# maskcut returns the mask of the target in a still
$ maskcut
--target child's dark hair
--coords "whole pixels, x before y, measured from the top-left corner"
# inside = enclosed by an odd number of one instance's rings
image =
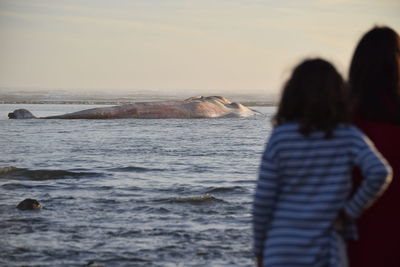
[[[308,136],[312,131],[324,131],[326,138],[332,137],[333,130],[341,123],[345,124],[350,122],[350,117],[348,95],[343,79],[332,64],[322,59],[316,59],[308,59],[299,64],[294,70],[291,76],[284,86],[278,110],[273,122],[277,126],[289,122],[298,122],[300,126],[299,130],[304,136]]]

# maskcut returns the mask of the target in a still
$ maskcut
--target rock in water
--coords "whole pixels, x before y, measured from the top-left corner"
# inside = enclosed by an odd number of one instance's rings
[[[17,205],[17,208],[21,210],[34,210],[41,209],[42,207],[40,203],[37,200],[33,199],[25,199]]]
[[[25,109],[18,109],[8,114],[9,119],[32,119],[36,118],[31,112]]]

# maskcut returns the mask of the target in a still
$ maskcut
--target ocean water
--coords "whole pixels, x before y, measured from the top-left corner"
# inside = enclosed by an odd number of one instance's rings
[[[7,114],[17,108],[26,108],[39,116],[53,115],[95,107],[86,105],[25,105],[1,104],[0,112],[0,266],[85,266],[92,260],[104,266],[253,266],[251,222],[251,206],[260,158],[267,137],[271,131],[270,118],[275,111],[275,107],[253,107],[265,114],[248,118],[180,120],[176,119],[154,120],[125,119],[119,120],[8,120]],[[43,205],[43,209],[36,211],[19,211],[15,206],[26,198],[35,198]]]

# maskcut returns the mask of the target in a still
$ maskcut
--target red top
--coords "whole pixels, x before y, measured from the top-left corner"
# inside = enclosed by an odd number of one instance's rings
[[[374,205],[365,211],[357,223],[359,231],[359,240],[353,241],[349,241],[349,259],[350,267],[399,267],[400,265],[400,125],[365,121],[356,118],[353,123],[360,128],[374,143],[376,147],[389,163],[393,170],[393,179],[387,190],[383,194]],[[354,183],[358,183],[362,179],[356,174]]]

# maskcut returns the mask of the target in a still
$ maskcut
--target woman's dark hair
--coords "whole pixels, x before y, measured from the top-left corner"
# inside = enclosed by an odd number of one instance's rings
[[[392,29],[388,27],[375,27],[363,36],[357,46],[352,59],[349,74],[349,83],[354,116],[364,119],[381,122],[400,123],[400,45],[399,35]]]
[[[309,59],[304,61],[295,68],[291,76],[284,86],[278,110],[273,122],[277,126],[287,122],[298,122],[300,126],[299,130],[304,136],[308,136],[312,131],[324,131],[326,138],[331,138],[334,128],[341,123],[349,123],[350,119],[348,97],[346,87],[343,79],[332,64],[322,59],[316,59]]]

